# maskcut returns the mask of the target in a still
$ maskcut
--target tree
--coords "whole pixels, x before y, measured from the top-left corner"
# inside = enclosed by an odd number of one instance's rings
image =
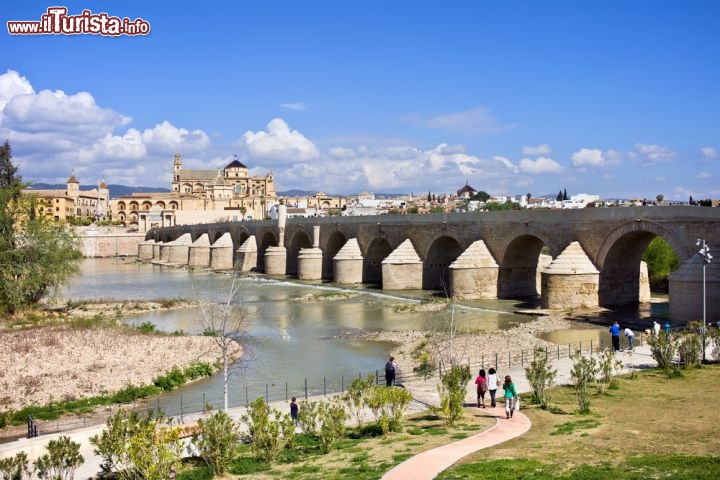
[[[532,195],[529,191],[526,195],[526,201],[529,202],[532,197]]]
[[[563,199],[563,193],[561,189],[556,196],[556,201],[562,201]]]
[[[642,260],[646,262],[651,291],[658,291],[667,292],[669,287],[668,283],[669,275],[678,269],[679,265],[679,261],[672,247],[663,238],[658,236],[651,241],[643,255]]]
[[[658,194],[656,197],[657,202],[660,204],[663,202],[664,196],[663,194]]]
[[[431,202],[432,200],[432,196],[430,192],[431,191],[428,191],[427,198],[427,202]]]
[[[32,197],[21,196],[23,185],[15,167],[11,160],[11,149],[7,141],[0,149],[0,312],[13,313],[23,308],[36,303],[45,295],[65,282],[78,271],[78,265],[73,260],[80,258],[80,253],[76,250],[77,236],[65,226],[34,215],[34,202]]]
[[[579,350],[570,356],[572,361],[571,378],[574,384],[576,396],[578,403],[578,410],[580,414],[585,414],[590,412],[590,394],[589,387],[591,383],[595,381],[595,378],[598,372],[598,365],[596,359],[591,356],[583,356]]]
[[[471,197],[471,200],[477,200],[482,202],[486,202],[490,197],[491,196],[487,193],[483,191],[480,191],[475,193],[476,194]]]
[[[569,199],[567,192],[567,191],[565,188],[563,192],[563,196],[562,200],[565,201]]]
[[[228,412],[228,386],[231,373],[231,362],[236,351],[241,350],[243,343],[246,347],[248,343],[243,341],[247,336],[246,326],[248,313],[246,305],[239,301],[238,294],[240,287],[238,273],[234,272],[229,290],[224,300],[218,303],[209,303],[200,301],[202,315],[200,319],[205,335],[213,337],[222,358],[224,405],[224,411]],[[196,289],[196,294],[200,300],[200,294]]]

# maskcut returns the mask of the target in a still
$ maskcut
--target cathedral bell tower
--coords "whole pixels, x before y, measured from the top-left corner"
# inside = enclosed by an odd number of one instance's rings
[[[182,168],[182,158],[178,151],[176,152],[174,160],[173,168],[173,172],[172,191],[175,192],[180,192],[180,171]]]

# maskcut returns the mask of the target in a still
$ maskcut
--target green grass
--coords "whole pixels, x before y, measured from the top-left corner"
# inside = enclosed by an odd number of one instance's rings
[[[592,419],[584,419],[577,421],[567,422],[558,426],[555,431],[551,432],[550,435],[566,435],[574,433],[576,430],[597,428],[600,424],[599,420]]]

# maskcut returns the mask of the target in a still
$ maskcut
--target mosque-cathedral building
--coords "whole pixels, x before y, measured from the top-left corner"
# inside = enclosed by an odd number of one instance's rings
[[[268,210],[277,201],[272,170],[265,176],[249,176],[248,168],[236,159],[220,170],[184,169],[181,155],[176,153],[173,165],[171,191],[154,193],[136,193],[111,200],[110,211],[112,219],[119,221],[127,226],[136,226],[141,232],[151,228],[187,224],[209,223],[223,221],[232,221],[267,218]]]

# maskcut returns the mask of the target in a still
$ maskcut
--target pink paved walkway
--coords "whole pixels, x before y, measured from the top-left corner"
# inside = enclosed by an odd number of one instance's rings
[[[432,480],[441,472],[445,470],[467,455],[488,447],[496,445],[521,435],[528,431],[531,426],[530,420],[520,412],[516,412],[510,420],[505,419],[504,405],[499,405],[495,408],[484,409],[483,413],[496,418],[496,424],[490,428],[472,436],[456,442],[438,447],[421,453],[398,465],[384,475],[381,480]]]

